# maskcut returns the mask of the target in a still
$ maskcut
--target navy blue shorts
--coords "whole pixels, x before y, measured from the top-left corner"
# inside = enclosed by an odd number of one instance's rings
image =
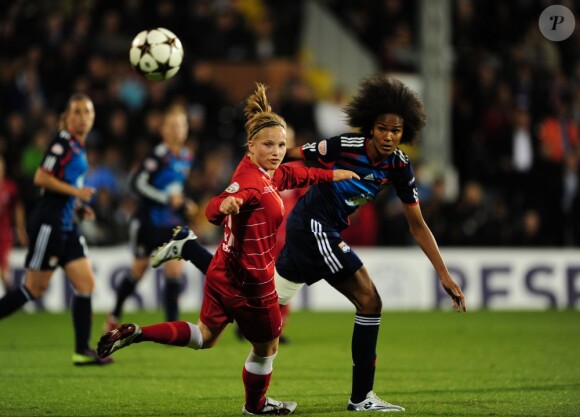
[[[62,231],[58,222],[36,222],[32,216],[32,222],[29,223],[28,230],[30,238],[25,264],[26,269],[42,271],[53,270],[60,266],[64,267],[68,263],[74,260],[86,257],[88,252],[86,242],[83,236],[81,236],[76,226],[70,231]]]
[[[133,255],[137,258],[144,258],[149,257],[152,251],[161,245],[171,240],[173,233],[173,227],[162,228],[154,225],[150,222],[137,218],[133,218],[130,224],[129,239],[130,245]]]
[[[337,231],[324,226],[315,219],[310,219],[310,230],[287,229],[285,245],[278,258],[276,265],[277,272],[283,277],[294,282],[303,282],[310,285],[324,278],[329,284],[338,283],[351,276],[363,266],[362,262],[349,245],[345,242]]]

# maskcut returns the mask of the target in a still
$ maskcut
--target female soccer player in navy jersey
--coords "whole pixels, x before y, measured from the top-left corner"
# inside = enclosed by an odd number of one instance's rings
[[[280,166],[286,151],[286,123],[280,116],[272,112],[265,93],[265,86],[257,83],[257,89],[249,98],[245,107],[247,140],[247,154],[239,164],[227,189],[211,200],[205,214],[211,222],[225,227],[224,237],[213,258],[207,272],[200,318],[197,325],[182,321],[140,327],[135,324],[126,324],[102,337],[97,351],[105,358],[115,351],[132,343],[147,341],[201,349],[213,347],[227,324],[236,321],[243,335],[253,346],[243,368],[243,381],[245,388],[244,414],[291,414],[296,407],[296,402],[282,402],[265,397],[272,373],[272,365],[277,352],[282,323],[274,279],[276,233],[284,214],[284,208],[279,192],[285,189],[309,186],[316,183],[358,178],[353,172],[341,169],[329,170],[299,166]]]
[[[61,119],[61,129],[48,148],[34,178],[35,185],[42,187],[42,194],[30,216],[28,223],[28,234],[30,238],[25,264],[26,272],[24,285],[0,299],[0,318],[5,317],[22,307],[27,301],[37,299],[43,295],[56,268],[62,266],[75,291],[71,306],[75,338],[75,351],[72,358],[74,365],[103,365],[111,362],[110,358],[100,358],[89,346],[92,321],[91,293],[94,287],[94,277],[91,265],[87,257],[87,250],[84,238],[80,235],[75,217],[89,219],[94,218],[94,214],[87,204],[95,190],[91,188],[83,186],[83,178],[88,166],[84,146],[85,140],[93,125],[95,114],[93,104],[89,97],[83,94],[75,94],[69,100]]]
[[[381,299],[366,269],[359,258],[339,233],[349,225],[348,216],[362,205],[374,199],[379,192],[389,186],[393,186],[402,203],[412,236],[432,263],[443,287],[451,297],[453,306],[458,312],[467,310],[462,289],[452,279],[442,258],[435,239],[422,216],[413,172],[408,158],[398,144],[413,143],[425,123],[425,112],[419,97],[398,80],[379,75],[363,80],[358,93],[345,108],[349,126],[360,129],[360,133],[348,133],[288,150],[288,158],[316,161],[327,167],[348,169],[357,173],[360,178],[336,183],[313,185],[288,216],[285,245],[276,264],[276,285],[282,306],[305,284],[310,285],[323,279],[348,298],[356,308],[352,341],[353,376],[351,396],[346,407],[350,411],[404,411],[403,407],[391,404],[378,398],[373,390],[376,358],[376,347],[382,307]]]
[[[106,316],[105,333],[118,327],[126,299],[134,293],[138,283],[143,277],[149,265],[149,256],[152,251],[170,238],[175,227],[188,221],[195,207],[194,203],[184,196],[184,186],[193,163],[193,155],[185,143],[188,133],[188,124],[185,109],[180,106],[173,106],[164,113],[160,131],[162,141],[151,150],[141,163],[131,182],[134,190],[140,198],[139,207],[131,220],[130,239],[134,259],[131,269],[121,281],[116,290],[116,301],[113,311]],[[164,269],[165,276],[164,307],[167,321],[178,321],[178,304],[183,266],[181,260],[173,260],[166,263]],[[208,254],[200,268],[206,271],[212,256]],[[206,253],[205,248],[199,248]]]

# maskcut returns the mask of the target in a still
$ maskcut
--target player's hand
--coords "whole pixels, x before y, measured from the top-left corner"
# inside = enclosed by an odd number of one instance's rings
[[[464,295],[461,289],[457,283],[452,279],[450,275],[446,274],[445,276],[440,277],[440,281],[442,285],[445,290],[450,296],[452,300],[452,307],[458,312],[467,312],[467,307]]]
[[[84,187],[77,189],[77,193],[76,197],[83,202],[89,202],[91,198],[95,193],[96,189],[92,187]]]
[[[232,214],[238,214],[241,206],[243,204],[243,200],[240,198],[229,196],[222,201],[219,208],[220,212],[227,215]]]
[[[81,221],[86,220],[91,221],[95,221],[96,217],[94,210],[90,206],[86,205],[80,205],[75,208],[75,214],[78,220]]]
[[[172,209],[177,210],[181,209],[184,205],[185,203],[185,199],[183,194],[181,193],[174,193],[176,194],[171,194],[169,197],[169,204]]]
[[[338,169],[333,171],[333,180],[334,182],[339,181],[351,179],[360,179],[360,178],[355,172],[348,170]]]
[[[186,217],[188,220],[192,220],[198,211],[199,210],[199,206],[193,201],[187,198],[186,197],[184,204],[184,213]]]

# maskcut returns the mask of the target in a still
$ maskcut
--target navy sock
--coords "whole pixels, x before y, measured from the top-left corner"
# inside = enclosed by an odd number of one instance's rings
[[[178,321],[179,311],[178,302],[181,286],[181,282],[180,278],[174,277],[166,277],[165,284],[164,298],[166,319],[167,322]]]
[[[134,293],[138,282],[129,272],[123,279],[117,289],[116,293],[117,297],[115,307],[112,313],[112,315],[119,319],[121,318],[124,303],[126,299]]]
[[[192,263],[202,272],[206,274],[210,263],[213,257],[213,254],[195,240],[189,240],[184,243],[181,253],[182,258]]]
[[[91,296],[90,295],[75,295],[73,296],[71,305],[73,324],[75,335],[75,348],[77,353],[83,353],[89,348],[89,344],[92,322],[92,307]]]
[[[351,402],[358,403],[365,399],[368,392],[373,390],[376,360],[376,348],[381,316],[380,314],[356,314],[352,340],[352,348],[353,370]]]
[[[26,287],[24,285],[13,291],[8,293],[0,299],[0,319],[5,317],[13,313],[22,307],[27,302],[34,299]]]

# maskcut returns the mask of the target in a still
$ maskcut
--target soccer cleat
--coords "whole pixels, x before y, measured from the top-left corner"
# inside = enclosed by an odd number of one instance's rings
[[[97,351],[98,355],[102,358],[105,358],[109,356],[114,352],[133,343],[134,339],[141,334],[141,329],[139,325],[131,323],[132,324],[123,324],[118,328],[102,336],[98,344]]]
[[[356,404],[349,400],[347,407],[347,411],[365,411],[388,412],[394,412],[405,411],[405,408],[389,403],[381,399],[371,390],[367,395],[366,399],[361,402]]]
[[[109,364],[113,362],[113,358],[100,358],[96,351],[92,349],[88,349],[82,353],[74,353],[72,357],[73,363],[76,366],[101,365],[105,365]]]
[[[266,398],[266,401],[264,406],[261,410],[256,412],[252,412],[248,411],[244,405],[242,410],[244,415],[288,415],[293,413],[297,406],[297,403],[292,401],[284,402],[278,401],[270,398]]]
[[[105,322],[103,328],[103,334],[105,334],[119,327],[119,322],[118,318],[111,314],[107,314],[105,320]]]
[[[174,228],[171,240],[160,246],[151,253],[150,258],[150,263],[153,268],[157,268],[164,263],[170,260],[177,259],[181,259],[181,253],[184,243],[189,240],[197,239],[197,235],[186,226],[178,226]]]

